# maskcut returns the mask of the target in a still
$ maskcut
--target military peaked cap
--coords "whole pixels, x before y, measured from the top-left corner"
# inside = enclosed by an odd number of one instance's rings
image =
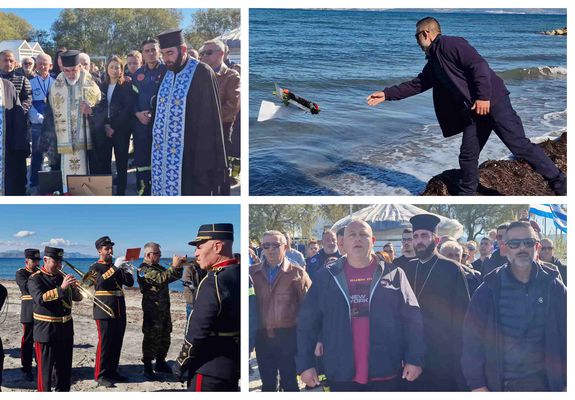
[[[217,224],[207,224],[200,226],[197,236],[194,240],[188,243],[190,245],[195,246],[200,243],[209,240],[229,240],[233,241],[234,237],[233,224],[227,223],[219,223]]]

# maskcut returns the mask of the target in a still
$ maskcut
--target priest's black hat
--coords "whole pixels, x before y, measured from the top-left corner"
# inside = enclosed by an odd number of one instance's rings
[[[63,260],[64,250],[60,248],[50,247],[46,246],[44,252],[45,257],[50,257],[56,260]]]
[[[60,54],[60,59],[61,57],[63,67],[72,67],[76,66],[80,64],[80,60],[79,57],[80,51],[76,50],[70,50],[68,51]]]
[[[164,31],[158,35],[159,47],[162,49],[173,47],[177,47],[185,43],[183,32],[183,30],[178,28],[179,29],[173,29]]]
[[[437,216],[430,214],[420,214],[414,216],[410,218],[410,223],[412,224],[412,228],[414,232],[417,230],[427,230],[436,233],[437,231],[437,226],[441,220]]]
[[[104,236],[102,237],[101,237],[95,241],[95,245],[96,249],[100,249],[100,247],[105,246],[114,246],[115,244],[116,243],[112,242],[109,236]]]
[[[200,226],[197,236],[194,240],[188,243],[190,245],[195,246],[200,243],[209,240],[229,240],[233,241],[234,237],[233,224],[227,223],[219,223],[217,224],[207,224]]]
[[[35,249],[29,248],[31,249],[25,249],[24,254],[25,252],[25,257],[26,259],[37,260],[41,260],[40,253],[39,249]]]

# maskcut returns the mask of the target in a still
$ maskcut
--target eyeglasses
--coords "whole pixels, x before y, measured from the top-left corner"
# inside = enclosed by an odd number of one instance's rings
[[[513,249],[518,249],[522,243],[526,248],[533,248],[538,241],[536,239],[532,238],[527,238],[525,239],[513,239],[509,240],[505,243],[508,248]]]
[[[419,35],[423,33],[424,32],[429,33],[429,31],[425,30],[423,30],[418,32],[414,35],[417,41],[417,38],[418,40]]]
[[[541,251],[547,250],[549,251],[554,249],[554,247],[552,246],[543,246],[539,249],[541,249]]]
[[[472,251],[476,251],[476,248],[472,246],[468,246],[467,249],[469,249],[467,250],[471,252]]]
[[[150,252],[150,254],[156,255],[160,255],[163,253],[159,252]]]
[[[273,243],[262,243],[262,247],[266,250],[273,248],[274,249],[278,249],[281,245],[281,243],[275,242]]]
[[[411,242],[414,240],[411,238],[402,238],[402,242]]]
[[[215,50],[207,50],[199,52],[199,55],[202,56],[207,55],[205,56],[210,56],[216,52]]]
[[[23,65],[34,65],[30,62],[23,62]]]

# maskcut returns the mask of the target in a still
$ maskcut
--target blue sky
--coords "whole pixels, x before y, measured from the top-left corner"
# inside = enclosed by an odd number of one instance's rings
[[[2,8],[0,11],[13,13],[25,19],[36,29],[50,31],[51,25],[58,17],[62,8],[26,8],[18,9]],[[187,9],[179,8],[182,13],[184,18],[183,23],[183,27],[186,28],[191,24],[191,16],[198,8],[191,8]]]
[[[80,252],[84,254],[97,256],[94,245],[95,239],[108,234],[115,243],[115,256],[124,255],[126,248],[141,247],[147,242],[152,241],[159,243],[162,247],[164,256],[170,256],[174,253],[193,255],[195,248],[186,244],[196,236],[199,226],[208,223],[230,222],[234,224],[235,237],[234,252],[240,252],[240,205],[0,205],[0,252],[8,250],[22,250],[28,247],[42,248],[50,242],[66,251]]]

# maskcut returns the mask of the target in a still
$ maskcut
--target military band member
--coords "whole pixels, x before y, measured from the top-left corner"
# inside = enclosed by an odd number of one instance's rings
[[[123,290],[123,286],[133,287],[134,281],[132,274],[123,268],[116,267],[112,261],[114,244],[108,236],[104,236],[96,240],[95,245],[99,255],[99,260],[91,266],[89,271],[94,283],[95,296],[114,311],[112,316],[94,304],[93,313],[98,332],[98,343],[95,362],[94,378],[100,386],[109,387],[114,387],[113,381],[120,382],[125,382],[129,379],[117,373],[126,325],[126,305]]]
[[[29,278],[28,289],[33,299],[34,336],[36,356],[38,367],[37,387],[38,391],[51,391],[53,375],[55,379],[54,384],[56,391],[70,391],[73,344],[73,323],[71,314],[72,306],[72,301],[82,301],[82,296],[77,288],[78,281],[71,275],[65,275],[61,272],[64,249],[49,247],[45,247],[44,256],[44,264],[40,270],[35,273]]]
[[[4,355],[2,341],[0,336],[0,393],[1,391],[2,381],[2,377],[4,361]],[[7,290],[1,283],[0,285],[0,310],[1,310],[7,297]]]
[[[142,330],[144,335],[142,345],[144,369],[144,376],[149,380],[158,380],[154,372],[171,373],[171,369],[165,361],[170,345],[170,338],[172,330],[172,324],[170,310],[169,284],[182,278],[184,257],[174,256],[171,267],[167,269],[159,264],[161,257],[161,248],[159,244],[150,241],[144,245],[144,261],[138,269],[138,282],[142,296],[142,306],[144,313]],[[151,365],[155,358],[156,362],[153,369]]]
[[[188,243],[196,248],[195,257],[199,266],[208,272],[198,287],[193,310],[188,319],[185,331],[185,340],[173,370],[175,376],[179,381],[189,370],[188,391],[237,391],[240,374],[240,262],[233,257],[232,249],[233,239],[233,224],[209,224],[200,226],[196,239]]]
[[[22,371],[26,380],[33,381],[32,366],[32,362],[34,349],[33,328],[34,323],[33,314],[33,301],[28,289],[28,280],[30,276],[39,270],[40,252],[38,249],[25,249],[25,267],[16,271],[16,282],[21,292],[21,312],[20,321],[22,324],[23,334],[21,342],[20,358],[21,358]]]

